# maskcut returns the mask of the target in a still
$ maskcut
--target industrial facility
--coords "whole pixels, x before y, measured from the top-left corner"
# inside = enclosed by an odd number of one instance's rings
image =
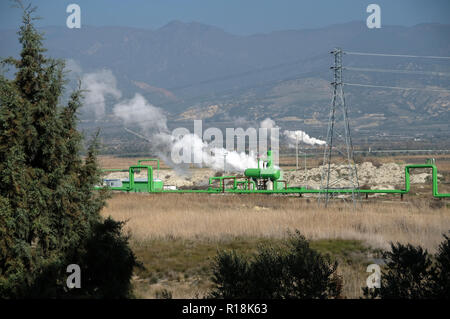
[[[243,175],[231,175],[210,177],[208,187],[203,189],[178,189],[172,185],[164,185],[164,181],[160,177],[160,161],[156,158],[139,160],[137,164],[128,168],[128,178],[105,178],[102,185],[96,188],[107,187],[112,190],[126,192],[169,193],[228,193],[245,194],[249,193],[302,195],[303,194],[316,194],[327,202],[330,198],[350,195],[353,203],[363,195],[368,198],[370,194],[398,194],[403,200],[403,195],[408,194],[411,188],[410,170],[428,168],[432,170],[432,195],[436,198],[450,197],[450,193],[438,193],[438,177],[437,168],[433,159],[427,160],[427,164],[414,164],[405,166],[405,184],[403,189],[361,189],[359,184],[357,168],[354,160],[353,147],[350,129],[348,110],[345,100],[344,93],[343,68],[342,59],[344,52],[341,48],[336,48],[330,52],[333,56],[334,63],[331,68],[334,74],[331,84],[333,89],[332,102],[330,108],[327,135],[327,140],[323,141],[324,151],[320,189],[314,189],[303,186],[291,187],[284,178],[281,169],[275,166],[272,156],[272,151],[268,150],[265,159],[257,158],[257,167],[246,168]],[[331,167],[338,158],[347,170],[346,174],[336,176],[331,173]],[[146,171],[146,178],[135,178],[135,172]],[[156,162],[156,171],[152,165],[143,165],[144,162]],[[122,169],[109,169],[104,172],[125,171]]]
[[[265,159],[258,159],[258,167],[246,169],[243,175],[214,176],[209,178],[209,186],[205,189],[176,189],[176,187],[169,185],[164,185],[164,181],[159,178],[160,174],[160,163],[159,159],[143,159],[138,161],[137,165],[130,166],[128,169],[108,169],[104,170],[105,173],[117,171],[128,171],[128,178],[124,179],[111,179],[105,178],[102,185],[97,187],[98,189],[106,187],[113,191],[151,193],[224,193],[247,194],[251,193],[299,195],[306,194],[325,194],[342,195],[355,193],[364,194],[367,199],[370,194],[398,194],[402,199],[404,194],[409,194],[411,187],[410,178],[410,174],[412,170],[417,169],[428,168],[432,170],[432,196],[436,198],[446,198],[450,197],[450,193],[439,193],[438,188],[438,176],[437,168],[434,161],[430,160],[425,164],[414,164],[405,166],[405,185],[403,189],[347,189],[343,188],[315,189],[308,189],[304,187],[290,187],[287,181],[282,179],[283,173],[281,169],[274,166],[272,158],[272,152],[269,150]],[[147,173],[147,178],[135,178],[135,173],[143,171]],[[156,162],[156,167],[149,165],[144,165],[145,162]]]

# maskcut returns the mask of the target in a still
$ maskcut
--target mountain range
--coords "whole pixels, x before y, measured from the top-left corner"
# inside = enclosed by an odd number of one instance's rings
[[[188,125],[194,119],[203,119],[207,125],[226,126],[241,121],[254,124],[269,116],[284,128],[297,128],[323,135],[330,106],[333,56],[328,53],[337,46],[348,52],[387,53],[401,55],[434,56],[450,56],[450,25],[434,24],[422,24],[410,27],[398,26],[384,26],[380,29],[368,29],[364,22],[357,21],[315,29],[278,31],[245,36],[230,34],[216,27],[194,22],[189,23],[174,21],[158,29],[153,30],[122,27],[100,27],[84,26],[80,29],[70,29],[63,27],[48,27],[41,29],[45,34],[44,44],[50,56],[73,60],[82,67],[83,73],[104,69],[112,70],[123,96],[130,97],[139,92],[151,103],[163,109],[168,117],[170,126]],[[450,93],[422,90],[442,88],[450,91],[450,59],[435,59],[345,54],[343,61],[345,82],[383,86],[417,88],[421,90],[407,90],[345,86],[346,100],[349,107],[352,128],[361,134],[388,133],[445,135],[449,133],[450,113]],[[0,57],[18,56],[20,48],[15,30],[0,30]],[[94,121],[89,113],[82,115],[84,127],[107,126],[116,121],[108,112],[104,119]],[[107,112],[115,102],[107,100]],[[387,72],[393,70],[403,70],[399,73]],[[114,135],[112,127],[107,133]]]

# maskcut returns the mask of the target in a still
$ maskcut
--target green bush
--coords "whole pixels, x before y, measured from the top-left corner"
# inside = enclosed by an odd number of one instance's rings
[[[450,299],[450,239],[448,236],[444,235],[445,240],[441,243],[438,249],[436,256],[436,268],[433,274],[433,297]]]
[[[55,298],[125,298],[132,297],[131,277],[135,266],[141,266],[128,244],[129,237],[122,234],[122,228],[125,222],[118,222],[108,218],[95,224],[89,237],[84,240],[77,249],[67,254],[62,262],[44,268],[31,284],[20,296],[36,298],[48,297]],[[70,275],[66,271],[68,264],[76,264],[80,266],[81,282],[81,288],[67,289],[66,278]]]
[[[122,234],[122,229],[124,222],[118,222],[108,218],[102,222],[95,225],[92,236],[87,241],[85,247],[85,252],[81,257],[78,263],[81,268],[81,289],[73,289],[72,292],[80,296],[100,298],[124,298],[131,297],[131,279],[133,272],[133,268],[138,264],[135,256],[128,243],[129,237]]]
[[[383,257],[386,261],[386,271],[382,272],[381,277],[381,288],[363,288],[364,296],[372,298],[378,297],[385,298],[405,298],[409,299],[424,298],[430,294],[429,288],[429,283],[431,279],[432,266],[432,262],[427,251],[422,249],[420,246],[405,245],[399,244],[391,244],[391,251],[383,252]]]
[[[426,250],[419,246],[396,244],[391,244],[391,250],[383,253],[383,257],[386,261],[386,265],[381,274],[381,288],[363,288],[364,296],[368,298],[395,299],[417,299],[446,298],[450,298],[450,238],[444,235],[445,240],[439,246],[438,253],[434,256],[430,255]]]
[[[331,262],[328,255],[324,256],[309,247],[309,242],[297,230],[281,247],[261,246],[256,255],[249,257],[239,255],[234,251],[229,252],[225,251],[219,252],[213,264],[213,279],[214,287],[210,293],[209,298],[231,298],[244,299],[248,298],[267,299],[298,299],[303,298],[310,299],[339,298],[342,287],[341,278],[336,274],[337,262]]]

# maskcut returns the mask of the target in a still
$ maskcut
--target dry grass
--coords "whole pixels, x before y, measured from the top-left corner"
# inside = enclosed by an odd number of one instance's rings
[[[363,203],[362,207],[355,210],[351,205],[335,204],[327,209],[319,206],[314,199],[308,200],[291,197],[258,195],[219,195],[197,194],[157,194],[151,195],[129,194],[119,194],[110,199],[103,212],[105,216],[110,215],[117,220],[128,220],[126,227],[131,230],[134,241],[143,241],[159,238],[179,238],[188,239],[205,238],[212,240],[234,237],[258,237],[283,238],[288,230],[299,229],[308,239],[345,239],[360,240],[375,248],[387,248],[391,241],[419,244],[433,252],[442,238],[442,234],[450,229],[450,211],[448,201],[386,202]]]
[[[139,159],[154,158],[150,156],[132,157],[121,157],[102,155],[97,157],[101,168],[106,169],[127,169],[129,166],[136,165]],[[162,161],[160,161],[160,165],[163,169],[169,167]],[[156,168],[156,162],[142,163],[147,165],[154,165]]]
[[[103,212],[104,217],[109,215],[118,220],[127,220],[126,228],[131,232],[133,249],[146,268],[137,272],[134,280],[135,294],[140,298],[154,298],[165,289],[171,291],[174,298],[193,298],[205,296],[210,286],[210,264],[219,249],[235,249],[244,254],[255,252],[256,247],[260,244],[277,242],[285,237],[288,229],[299,229],[311,242],[313,248],[329,254],[340,261],[338,271],[343,277],[343,295],[348,298],[360,298],[367,277],[366,268],[372,261],[376,248],[388,248],[390,241],[419,244],[433,252],[442,240],[442,234],[450,229],[450,201],[436,201],[426,200],[407,202],[394,201],[388,202],[364,202],[361,208],[356,210],[343,204],[336,204],[327,209],[319,206],[314,199],[310,199],[281,196],[252,195],[172,194],[115,194]]]

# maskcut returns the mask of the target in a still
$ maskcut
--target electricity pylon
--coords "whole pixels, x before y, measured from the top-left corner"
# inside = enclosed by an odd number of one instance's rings
[[[330,198],[337,196],[347,199],[351,194],[351,199],[355,205],[359,199],[359,184],[356,165],[354,159],[353,148],[350,129],[347,105],[346,106],[343,86],[344,86],[342,74],[343,69],[342,62],[343,51],[339,48],[335,48],[331,53],[334,57],[334,64],[331,68],[334,74],[334,80],[331,84],[333,88],[333,93],[329,117],[327,135],[327,142],[324,152],[321,180],[321,191],[319,200],[324,202],[326,207]],[[341,190],[348,190],[348,194],[340,192]]]

